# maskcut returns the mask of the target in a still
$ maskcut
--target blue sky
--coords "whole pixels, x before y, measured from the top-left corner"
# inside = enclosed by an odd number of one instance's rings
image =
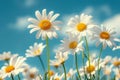
[[[83,12],[85,13],[93,16],[94,23],[98,24],[106,24],[110,23],[113,26],[115,26],[117,31],[119,32],[120,26],[119,27],[120,19],[120,11],[119,9],[120,1],[118,0],[80,0],[0,0],[0,53],[2,53],[4,51],[10,51],[13,53],[19,53],[19,54],[24,56],[25,54],[25,50],[28,49],[29,46],[34,44],[34,42],[45,42],[40,40],[42,39],[37,40],[35,37],[35,33],[31,34],[29,34],[29,29],[26,28],[29,23],[27,22],[27,18],[30,17],[35,17],[33,13],[37,10],[47,9],[49,11],[53,10],[56,13],[60,13],[60,15],[59,20],[63,21],[63,24],[65,24],[69,18],[73,15],[79,14]],[[58,44],[59,46],[60,41],[63,37],[63,33],[59,33],[59,37],[56,39],[50,40],[51,52],[52,56],[50,57],[53,58],[54,56],[53,49],[57,47]],[[119,50],[112,52],[109,47],[106,51],[105,49],[103,56],[107,55],[116,56],[120,56],[119,54]],[[91,43],[91,50],[96,51],[100,49],[98,48],[93,48],[96,46]],[[38,63],[34,63],[34,57],[33,59],[32,57],[33,61],[30,59],[27,61],[33,64],[32,65],[36,64]],[[42,54],[42,58],[45,59],[46,55],[47,54]],[[66,27],[64,26],[66,25],[61,25],[62,28]],[[120,37],[119,35],[116,36]]]

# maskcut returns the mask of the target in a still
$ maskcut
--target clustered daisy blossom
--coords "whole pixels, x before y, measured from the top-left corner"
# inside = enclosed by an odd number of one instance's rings
[[[65,33],[66,34],[65,38],[61,41],[61,43],[58,48],[55,47],[56,55],[55,53],[54,59],[51,59],[53,54],[51,46],[49,44],[49,39],[56,38],[57,38],[57,31],[60,30],[59,24],[62,22],[56,19],[60,16],[59,12],[54,14],[54,10],[47,13],[47,9],[43,9],[41,12],[37,10],[35,13],[36,19],[34,18],[29,18],[28,21],[31,22],[28,26],[31,30],[30,29],[30,33],[37,31],[36,37],[37,39],[42,38],[42,40],[46,39],[46,44],[43,42],[38,43],[36,42],[26,50],[25,55],[25,57],[17,54],[13,54],[10,52],[3,52],[0,56],[0,61],[5,61],[5,65],[1,67],[0,72],[0,80],[6,80],[7,78],[11,78],[12,80],[16,80],[16,78],[24,80],[80,80],[101,80],[105,77],[109,80],[120,80],[120,60],[119,56],[115,57],[109,55],[104,57],[100,56],[105,53],[102,52],[109,46],[113,51],[119,49],[119,46],[116,44],[120,42],[120,39],[115,36],[116,32],[113,27],[112,29],[111,27],[102,25],[100,26],[93,23],[92,17],[91,15],[87,15],[83,13],[79,15],[74,16],[68,20],[68,24],[67,25],[68,27]],[[96,46],[102,45],[100,49],[100,52],[96,52],[96,54],[90,53],[89,45],[87,40],[88,38],[92,38],[91,42],[96,39]],[[28,63],[27,62],[28,57],[34,57],[39,59],[40,63],[39,68],[38,67],[37,69],[37,64],[33,65],[36,66],[36,67],[34,67]],[[47,54],[44,58],[42,54]],[[74,56],[73,61],[71,57],[71,56]],[[77,53],[81,53],[78,56]],[[52,47],[54,46],[52,43]],[[43,50],[46,49],[46,51]],[[41,68],[42,66],[43,70]],[[72,54],[74,55],[69,55]]]
[[[31,57],[38,56],[42,54],[43,50],[45,47],[46,46],[42,44],[44,43],[41,43],[37,44],[39,43],[34,43],[34,46],[30,46],[29,49],[26,50],[26,55],[27,57]]]

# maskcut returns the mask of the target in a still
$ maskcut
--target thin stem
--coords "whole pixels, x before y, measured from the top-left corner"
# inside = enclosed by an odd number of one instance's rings
[[[85,80],[86,78],[85,70],[84,59],[84,50],[82,53],[82,61],[84,72]]]
[[[87,38],[85,37],[86,48],[88,53],[88,57],[89,67],[90,65],[90,59],[89,48]],[[91,72],[90,74],[90,80],[91,80]]]
[[[50,71],[50,52],[49,47],[48,36],[46,39],[46,44],[47,56],[47,60],[48,72]],[[50,76],[48,74],[48,80],[50,80]]]
[[[43,70],[45,71],[44,63],[43,62],[40,56],[38,56],[38,58],[40,62],[42,65]]]
[[[64,70],[65,78],[65,80],[67,80],[66,71],[64,63],[62,65]]]
[[[18,75],[18,80],[21,80],[19,73]]]
[[[81,80],[81,77],[79,73],[78,66],[77,57],[77,53],[75,53],[75,62],[78,75],[80,80]]]
[[[11,79],[14,80],[14,78],[12,74],[11,75]]]
[[[99,67],[100,59],[103,49],[103,46],[101,46],[100,52],[98,58],[99,56],[98,61],[98,80],[100,80],[100,65]]]
[[[90,67],[90,59],[89,50],[87,38],[85,37],[86,48],[88,53],[88,57],[89,65]]]

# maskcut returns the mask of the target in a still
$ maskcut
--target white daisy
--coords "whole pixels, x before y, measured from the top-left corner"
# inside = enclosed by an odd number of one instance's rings
[[[108,75],[109,76],[110,75],[112,71],[113,65],[108,65],[110,66],[106,65],[103,69],[103,73],[104,75]]]
[[[62,52],[64,53],[60,52],[57,52],[55,56],[55,57],[62,65],[68,58],[68,52]]]
[[[24,69],[23,66],[24,62],[26,59],[26,58],[19,56],[21,57],[15,56],[14,56],[10,59],[9,64],[6,64],[6,65],[1,68],[3,69],[1,69],[3,74],[5,75],[3,76],[9,76],[10,78],[11,74],[13,75],[16,75],[20,73],[21,71],[22,73]]]
[[[61,62],[57,60],[50,60],[50,65],[56,67],[54,68],[58,68],[61,64]]]
[[[85,69],[85,73],[89,75],[90,74],[95,74],[98,69],[98,59],[93,59],[95,60],[90,61],[90,65],[88,60],[86,63]],[[103,67],[103,62],[104,61],[100,60],[99,65],[99,67]]]
[[[60,47],[60,50],[64,52],[72,52],[70,53],[74,54],[80,51],[83,51],[83,45],[82,47],[83,41],[80,42],[79,40],[80,40],[78,36],[76,35],[69,34],[67,39],[66,37],[64,40],[61,40],[62,43]]]
[[[11,54],[10,50],[9,52],[4,52],[1,54],[0,55],[0,60],[4,60],[7,61],[13,56],[17,56],[17,54]]]
[[[33,57],[38,56],[42,54],[43,50],[45,47],[46,46],[42,44],[44,43],[41,43],[37,44],[39,43],[34,43],[34,45],[29,47],[30,48],[26,50],[26,56],[29,57]]]
[[[112,57],[110,56],[106,56],[103,60],[104,65],[105,65],[109,64],[112,59]]]
[[[24,76],[24,80],[36,80],[37,76],[38,78],[39,72],[36,68],[30,68],[26,73]]]
[[[80,36],[86,36],[86,34],[91,35],[92,33],[90,29],[94,27],[95,25],[94,26],[91,20],[92,16],[87,15],[83,14],[79,15],[81,16],[77,15],[76,16],[71,18],[68,23],[68,26],[70,26],[70,29],[66,30],[69,32],[74,34],[78,34]]]
[[[120,65],[120,58],[115,57],[111,60],[112,64],[116,67],[119,67]]]
[[[116,43],[115,45],[114,41],[120,42],[120,40],[113,35],[116,33],[111,27],[104,27],[102,24],[100,29],[100,27],[96,27],[93,29],[94,33],[93,39],[94,39],[97,41],[96,46],[98,46],[101,42],[104,49],[107,47],[107,44],[111,49],[113,46],[116,47]]]
[[[67,76],[68,80],[69,80],[69,78],[73,77],[73,76],[77,71],[72,69],[72,67],[67,74]]]
[[[27,27],[29,28],[33,28],[30,30],[30,33],[33,33],[34,31],[38,31],[36,35],[37,40],[41,35],[42,39],[46,39],[46,37],[50,38],[50,39],[54,37],[57,37],[57,33],[54,31],[59,30],[59,27],[56,25],[60,24],[60,21],[56,21],[57,17],[61,14],[56,13],[58,14],[52,15],[55,13],[52,11],[50,11],[47,16],[47,12],[46,9],[44,9],[42,10],[42,14],[37,10],[35,13],[35,15],[37,18],[38,19],[30,18],[27,20],[33,24],[31,24]]]
[[[68,52],[65,52],[63,53],[59,51],[57,51],[55,56],[55,60],[50,60],[50,65],[56,67],[57,68],[62,64],[68,59]]]
[[[57,72],[55,75],[50,78],[50,80],[62,80],[62,79],[64,75],[65,74],[60,75],[59,76]]]

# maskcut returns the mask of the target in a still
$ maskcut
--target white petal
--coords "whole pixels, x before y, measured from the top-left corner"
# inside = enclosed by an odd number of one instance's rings
[[[53,17],[54,11],[50,11],[48,15],[48,19],[51,19],[52,15]]]
[[[30,34],[34,32],[35,31],[39,30],[39,28],[34,28],[30,30]]]
[[[56,14],[49,20],[52,22],[61,14]]]
[[[28,21],[34,24],[38,25],[39,21],[33,18],[29,18]]]
[[[38,20],[41,20],[41,14],[38,10],[35,12],[35,16],[36,16]]]
[[[36,37],[38,40],[41,35],[41,31],[38,31],[36,35]]]
[[[46,9],[43,9],[42,12],[42,18],[45,19],[46,19]]]
[[[31,24],[30,25],[29,24],[27,28],[37,28],[38,26]]]

